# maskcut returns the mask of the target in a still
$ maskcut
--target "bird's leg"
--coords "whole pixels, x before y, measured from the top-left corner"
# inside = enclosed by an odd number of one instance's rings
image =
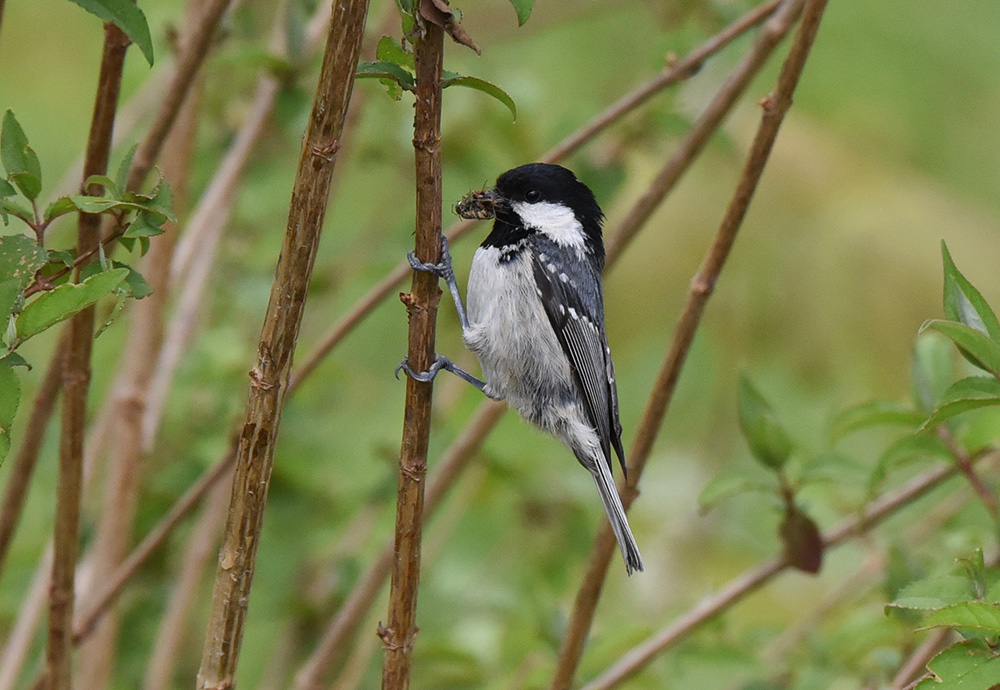
[[[432,273],[445,281],[453,299],[457,310],[461,326],[464,332],[469,328],[469,324],[465,309],[460,294],[452,265],[452,261],[447,240],[443,235],[441,241],[441,259],[439,263],[425,263],[418,260],[411,251],[407,256],[412,269]]]
[[[450,372],[468,382],[493,400],[501,399],[488,392],[486,383],[456,365],[443,355],[437,354],[435,361],[427,372],[414,372],[405,358],[394,372],[397,378],[400,370],[404,371],[415,380],[426,383],[432,381],[442,369]]]

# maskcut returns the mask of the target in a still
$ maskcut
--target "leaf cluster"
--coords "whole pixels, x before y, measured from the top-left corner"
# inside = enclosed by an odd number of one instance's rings
[[[119,311],[126,299],[145,297],[151,293],[150,287],[140,274],[125,263],[110,260],[105,256],[103,244],[98,247],[98,261],[86,262],[87,257],[77,257],[72,250],[47,249],[44,245],[45,229],[57,218],[76,212],[111,216],[119,229],[120,242],[130,251],[138,245],[141,254],[148,249],[149,238],[163,232],[163,223],[174,218],[171,210],[173,199],[169,186],[161,180],[148,194],[127,190],[126,183],[134,149],[125,156],[113,177],[102,175],[89,177],[84,184],[84,188],[104,193],[72,195],[56,199],[41,212],[37,203],[42,187],[41,165],[15,115],[8,109],[0,125],[0,158],[7,176],[0,179],[0,211],[6,225],[11,215],[21,220],[34,232],[35,238],[22,234],[0,236],[0,317],[3,325],[0,340],[6,351],[0,359],[0,432],[0,462],[10,448],[10,431],[21,393],[13,367],[28,364],[16,351],[24,342],[111,295],[117,295]],[[73,267],[81,267],[79,282],[69,282],[69,275]],[[111,321],[98,330],[98,336]]]

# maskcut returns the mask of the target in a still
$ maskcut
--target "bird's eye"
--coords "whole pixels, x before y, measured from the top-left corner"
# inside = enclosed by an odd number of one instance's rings
[[[525,196],[526,201],[530,203],[535,203],[541,199],[541,193],[536,189],[530,189],[526,191]]]

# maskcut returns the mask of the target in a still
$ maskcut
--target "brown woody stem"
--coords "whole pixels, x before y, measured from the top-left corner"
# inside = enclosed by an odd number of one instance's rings
[[[307,292],[324,219],[336,154],[353,86],[368,5],[367,0],[338,0],[334,5],[316,93],[293,188],[286,232],[260,337],[256,363],[251,372],[246,411],[236,455],[236,467],[225,533],[219,559],[212,605],[197,685],[201,690],[233,687],[245,622],[279,424]]]

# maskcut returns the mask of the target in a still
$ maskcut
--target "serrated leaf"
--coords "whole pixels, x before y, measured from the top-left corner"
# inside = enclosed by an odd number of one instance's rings
[[[154,61],[153,48],[149,27],[145,16],[141,9],[130,0],[70,0],[82,8],[106,22],[112,22],[121,29],[142,52],[151,67]]]
[[[517,119],[517,113],[516,106],[512,98],[500,87],[492,83],[476,77],[465,76],[449,72],[445,72],[442,81],[442,88],[446,88],[454,85],[475,89],[493,97],[507,107],[511,113],[514,121]]]
[[[35,272],[48,262],[48,252],[33,240],[25,235],[11,235],[9,236],[0,236],[0,278],[17,280],[22,289],[33,280]]]
[[[356,78],[370,78],[387,79],[393,82],[402,89],[408,91],[413,91],[415,88],[415,81],[413,75],[403,68],[393,62],[383,61],[376,61],[374,62],[366,62],[359,64],[356,73]]]
[[[60,197],[49,204],[46,208],[43,215],[43,219],[48,222],[60,216],[70,213],[74,213],[78,210],[75,205],[69,197]]]
[[[915,690],[997,690],[997,680],[1000,676],[1000,657],[986,645],[976,641],[963,641],[947,647],[927,664],[934,676],[926,678],[918,683]]]
[[[1000,324],[995,314],[981,294],[956,267],[944,241],[942,241],[942,252],[944,267],[944,310],[949,319],[960,322],[987,335],[995,342],[1000,343]]]
[[[917,431],[922,431],[950,418],[967,411],[1000,404],[1000,381],[989,377],[974,376],[961,379],[947,389],[940,400],[938,406],[924,423]]]
[[[0,464],[9,452],[11,444],[11,431],[18,406],[20,397],[20,386],[18,378],[9,363],[0,361]]]
[[[886,425],[895,425],[917,427],[927,416],[906,405],[888,401],[871,401],[850,407],[836,415],[831,425],[831,437],[835,441],[854,431],[873,426]]]
[[[723,474],[715,477],[705,486],[698,497],[699,511],[703,513],[707,513],[723,502],[733,497],[749,493],[761,492],[770,493],[774,491],[777,486],[773,483],[767,483],[757,478],[734,474]]]
[[[162,226],[166,219],[159,215],[144,212],[140,212],[132,223],[130,223],[123,234],[123,237],[128,238],[151,237],[163,234],[164,230]]]
[[[121,197],[121,191],[116,182],[106,175],[90,175],[84,182],[83,188],[85,189],[91,185],[97,185],[103,187],[109,196],[116,199]]]
[[[983,332],[962,323],[945,320],[930,320],[921,326],[921,332],[931,328],[952,340],[966,359],[974,365],[1000,378],[1000,345]]]
[[[519,26],[523,26],[530,17],[535,0],[509,0],[515,10],[517,17]]]
[[[16,196],[17,192],[16,188],[7,181],[7,180],[0,177],[0,201],[10,196]],[[6,226],[9,222],[9,217],[7,212],[2,203],[0,203],[0,218]]]
[[[78,284],[65,284],[41,295],[26,306],[19,316],[16,323],[18,341],[23,341],[70,317],[108,295],[124,281],[128,274],[128,269],[121,268],[104,272],[90,277]]]
[[[774,470],[780,470],[791,455],[792,445],[790,438],[774,417],[771,407],[745,376],[740,376],[738,398],[740,427],[754,457],[767,468]]]
[[[978,601],[967,601],[938,609],[927,615],[922,622],[922,629],[941,627],[970,629],[1000,635],[1000,606]]]
[[[927,413],[932,411],[943,393],[951,384],[955,377],[953,352],[951,342],[940,334],[933,332],[928,332],[918,337],[914,345],[914,353],[911,369],[911,382],[913,399],[920,409]]]
[[[383,35],[378,42],[376,50],[376,60],[394,63],[400,66],[411,70],[415,68],[414,54],[408,51],[399,43],[389,36]]]
[[[141,299],[150,295],[153,293],[153,289],[141,274],[132,267],[117,261],[111,262],[113,268],[118,269],[123,268],[129,270],[124,282],[118,288],[119,291],[126,290],[126,296],[130,296],[136,299]]]
[[[955,574],[941,575],[916,581],[904,586],[899,592],[896,598],[886,607],[927,611],[932,611],[973,599],[976,594],[968,576]]]
[[[791,566],[799,570],[812,574],[818,573],[821,567],[824,550],[823,540],[819,529],[813,519],[790,502],[786,507],[786,513],[779,530],[784,549],[785,558]]]
[[[126,153],[119,165],[114,179],[116,188],[122,192],[126,191],[129,174],[134,157],[139,144],[134,144]]]
[[[12,174],[22,172],[30,172],[25,158],[25,151],[28,147],[28,140],[23,130],[12,111],[8,109],[5,113],[0,128],[0,158],[7,173]]]

